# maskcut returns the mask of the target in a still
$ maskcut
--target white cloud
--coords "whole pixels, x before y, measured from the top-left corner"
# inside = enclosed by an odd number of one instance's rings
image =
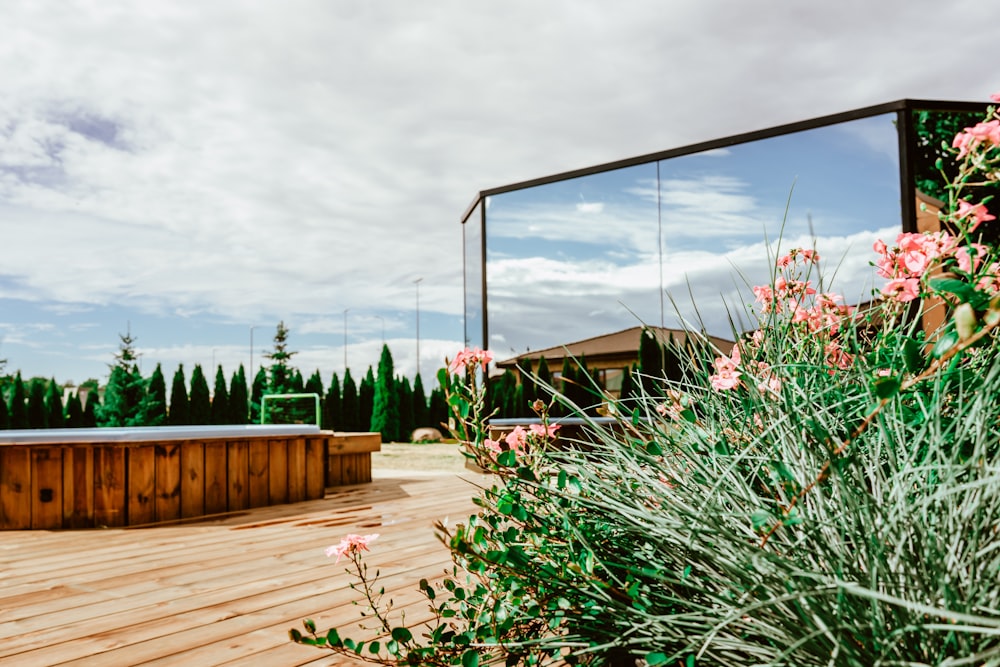
[[[424,3],[302,0],[291,7],[262,1],[135,3],[117,0],[96,3],[40,1],[6,3],[0,29],[0,230],[3,253],[1,296],[70,308],[100,304],[171,316],[246,322],[294,318],[329,331],[343,308],[397,311],[411,308],[413,279],[422,275],[421,304],[428,311],[458,316],[462,299],[460,214],[479,189],[897,98],[981,98],[999,86],[992,60],[967,56],[992,49],[989,31],[965,31],[961,47],[940,38],[939,27],[974,14],[986,26],[1000,11],[969,0],[942,5],[925,0],[805,5],[775,14],[723,0],[684,0],[669,7],[647,0],[612,9],[597,0],[546,4],[516,0],[500,5],[441,0]],[[745,192],[720,187],[696,197],[681,187],[667,193],[690,211],[709,206],[723,222],[757,217]],[[612,201],[569,205],[569,214],[622,217]],[[573,220],[555,215],[534,222],[562,234]]]

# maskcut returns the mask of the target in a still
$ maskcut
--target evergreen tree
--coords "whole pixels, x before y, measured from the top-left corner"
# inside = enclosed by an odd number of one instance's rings
[[[358,426],[360,431],[369,431],[374,409],[375,377],[372,367],[369,365],[366,375],[362,380],[358,388],[359,420]]]
[[[413,408],[413,420],[415,429],[432,425],[429,414],[428,402],[426,394],[420,374],[418,373],[415,378],[413,386],[413,398],[412,402]]]
[[[0,391],[0,430],[5,430],[10,428],[10,423],[9,414],[7,406],[7,402],[4,397],[2,391]],[[0,370],[2,370],[2,366],[0,366]]]
[[[200,364],[196,364],[192,372],[191,387],[189,397],[189,420],[192,425],[206,425],[211,423],[211,404],[208,383]]]
[[[46,422],[48,428],[64,428],[66,419],[64,413],[64,408],[62,400],[62,392],[58,386],[54,377],[48,382],[48,390],[45,397],[45,406],[47,414]]]
[[[370,427],[371,432],[381,432],[383,442],[397,442],[400,438],[400,413],[396,395],[393,362],[388,346],[384,344],[380,358],[373,400],[373,406]]]
[[[244,368],[241,364],[231,380],[229,392],[229,423],[241,425],[247,423],[249,414],[247,382]]]
[[[324,389],[319,370],[316,370],[305,383],[303,389],[304,393],[314,393],[318,395],[322,398],[324,394]]]
[[[360,423],[360,400],[357,385],[352,377],[349,368],[345,372],[342,395],[341,406],[341,429],[347,432],[357,432],[361,430]]]
[[[80,398],[79,388],[77,391],[70,395],[66,405],[66,428],[81,428],[83,425],[83,407]]]
[[[40,378],[33,378],[29,385],[27,410],[29,428],[34,429],[42,429],[47,427],[47,420],[48,416],[45,404],[45,398],[46,392],[45,385],[45,381]]]
[[[179,364],[178,368],[173,377],[170,398],[168,418],[169,425],[185,425],[190,424],[190,408],[183,364]]]
[[[663,376],[664,368],[664,350],[654,331],[648,328],[643,328],[640,337],[640,342],[638,354],[638,377],[632,378],[636,388],[641,387],[643,393],[650,396],[659,394],[662,383],[657,380]]]
[[[267,390],[267,386],[268,378],[266,369],[260,367],[254,379],[251,393],[250,412],[250,422],[256,424],[260,423],[260,413],[262,398]]]
[[[25,429],[29,428],[29,421],[27,407],[27,395],[20,371],[16,375],[10,397],[9,410],[10,428],[15,429]]]
[[[167,403],[165,379],[159,362],[152,374],[148,383],[142,407],[142,426],[164,426],[167,422]]]
[[[289,331],[281,320],[277,326],[276,333],[273,340],[274,350],[263,355],[271,361],[269,382],[266,393],[273,394],[294,393],[291,389],[293,377],[290,361],[292,356],[298,352],[288,351],[288,341]]]
[[[443,389],[439,387],[435,387],[431,392],[429,400],[429,420],[431,425],[436,428],[440,428],[446,431],[450,415],[446,397]]]
[[[541,399],[545,403],[549,403],[551,399],[549,392],[552,391],[547,388],[552,386],[553,379],[546,360],[543,355],[539,360],[538,370],[536,375],[537,379],[535,394],[537,398]]]
[[[96,411],[100,404],[100,397],[98,389],[92,388],[86,395],[86,401],[83,407],[83,411],[81,423],[83,428],[93,428],[97,426],[97,422]]]
[[[345,430],[344,427],[341,398],[341,391],[339,377],[335,371],[332,376],[329,389],[325,397],[324,403],[322,428],[328,430]]]
[[[404,377],[400,379],[398,377],[395,382],[395,402],[398,409],[399,417],[398,440],[408,442],[412,440],[411,435],[414,429],[413,406],[413,393],[407,378]]]
[[[305,393],[305,385],[303,377],[298,369],[295,369],[291,377],[289,393]]]
[[[210,424],[226,424],[230,423],[229,418],[230,414],[228,390],[223,370],[221,365],[218,365],[215,379],[214,390],[211,400],[210,419]]]
[[[115,363],[111,365],[111,371],[104,398],[103,404],[95,411],[99,425],[111,427],[134,426],[142,422],[142,405],[146,392],[145,382],[140,373],[136,363],[138,356],[134,348],[135,339],[129,331],[125,334],[119,334],[120,340],[119,350],[115,356]]]
[[[516,416],[528,417],[534,415],[532,405],[538,396],[536,384],[532,372],[532,363],[531,359],[526,359],[523,364],[519,364],[519,372],[521,380],[520,385],[522,387],[521,400],[518,406]]]

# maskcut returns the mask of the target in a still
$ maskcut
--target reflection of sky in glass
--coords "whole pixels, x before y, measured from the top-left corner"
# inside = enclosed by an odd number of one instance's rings
[[[603,334],[640,324],[679,326],[679,317],[694,318],[693,302],[710,334],[732,335],[726,303],[744,328],[748,286],[768,281],[770,268],[765,233],[773,246],[780,236],[782,248],[814,245],[825,258],[824,287],[842,292],[852,304],[868,297],[873,286],[871,243],[879,236],[894,236],[899,226],[899,194],[894,115],[885,115],[660,162],[658,188],[656,164],[642,165],[490,197],[487,213],[487,272],[491,345],[501,357]]]

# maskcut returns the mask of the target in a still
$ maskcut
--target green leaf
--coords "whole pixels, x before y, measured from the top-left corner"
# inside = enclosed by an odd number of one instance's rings
[[[651,652],[646,654],[645,659],[646,663],[651,667],[655,667],[666,663],[667,659],[667,655],[662,652]]]
[[[311,633],[316,633],[316,627],[315,622],[311,619],[304,619],[303,624],[307,631]]]
[[[689,654],[686,659],[685,663],[685,667],[694,667],[695,663],[695,655],[693,654]]]
[[[658,456],[662,455],[663,451],[659,444],[654,441],[647,442],[646,449],[647,453],[653,456]]]
[[[750,517],[754,531],[758,532],[770,526],[773,520],[771,513],[767,510],[763,509],[758,509],[752,513]]]
[[[939,277],[941,278],[933,278],[928,281],[928,286],[936,292],[946,294],[951,294],[957,297],[962,303],[976,300],[978,296],[976,290],[969,284],[959,279],[953,278]]]
[[[413,637],[411,631],[405,627],[396,627],[391,632],[392,638],[398,642],[407,642],[411,641]]]
[[[941,358],[947,354],[959,341],[959,336],[957,332],[953,330],[949,330],[943,335],[941,337],[935,345],[932,351],[932,356],[937,359]]]
[[[469,649],[462,654],[462,663],[463,667],[478,667],[479,663],[479,655],[477,651],[473,649]]]
[[[882,377],[875,380],[873,387],[874,393],[881,399],[888,399],[898,394],[901,384],[897,377]]]
[[[297,643],[301,642],[303,637],[300,631],[294,628],[289,630],[289,636],[290,640]]]
[[[328,643],[332,646],[338,646],[342,645],[342,641],[337,630],[334,627],[328,630],[326,637]]]
[[[369,644],[368,649],[370,653],[374,655],[379,653],[381,646],[378,641],[374,641]]]
[[[907,370],[911,373],[918,373],[924,369],[924,359],[922,351],[922,346],[915,339],[907,339],[903,346],[904,359]]]

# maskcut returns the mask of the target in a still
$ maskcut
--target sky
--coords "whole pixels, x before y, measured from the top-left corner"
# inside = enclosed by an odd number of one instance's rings
[[[738,0],[530,1],[485,2],[389,0],[102,2],[5,1],[0,9],[0,352],[9,372],[74,381],[105,378],[123,332],[135,337],[144,374],[160,363],[168,377],[178,366],[259,367],[279,321],[288,325],[295,363],[304,373],[365,372],[385,341],[393,353],[397,372],[412,377],[418,366],[426,378],[463,344],[461,215],[480,189],[901,98],[986,100],[1000,85],[993,54],[1000,6],[979,1],[853,0],[836,3],[749,3]],[[707,181],[700,186],[734,196],[733,184]]]

